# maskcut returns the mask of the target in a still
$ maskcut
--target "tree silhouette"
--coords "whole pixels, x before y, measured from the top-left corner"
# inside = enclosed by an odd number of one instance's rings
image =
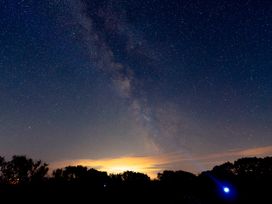
[[[56,169],[53,173],[53,178],[56,182],[64,184],[75,185],[87,185],[90,187],[95,188],[101,188],[108,183],[109,178],[106,172],[96,171],[98,170],[92,169],[88,169],[87,167],[79,166],[69,166],[62,169]]]
[[[10,184],[27,184],[33,182],[39,182],[45,179],[45,177],[48,171],[48,166],[47,164],[40,161],[34,161],[30,159],[25,156],[13,156],[11,161],[5,162],[3,158],[1,158],[1,171],[2,179],[5,183]]]
[[[61,179],[62,181],[69,182],[79,182],[84,181],[87,177],[87,171],[88,173],[87,167],[79,166],[68,166],[63,169],[58,169],[53,172],[53,177],[54,175],[55,179]]]
[[[237,171],[234,164],[230,162],[227,162],[221,165],[217,166],[215,166],[212,170],[212,172],[211,170],[213,176],[214,176],[218,179],[227,180],[229,181],[233,181],[235,176],[237,175]]]
[[[0,184],[3,184],[5,181],[4,174],[3,173],[6,166],[5,158],[0,156]]]
[[[146,174],[130,171],[128,171],[124,172],[121,176],[122,180],[125,184],[132,185],[142,185],[147,183],[151,180],[150,179]]]
[[[161,182],[166,184],[169,183],[174,184],[172,183],[180,184],[180,182],[182,182],[186,183],[194,181],[196,178],[197,177],[193,174],[185,171],[173,171],[165,170],[167,171],[163,171],[163,173],[159,173],[158,176],[158,178]]]
[[[196,191],[197,178],[194,174],[184,171],[171,171],[167,170],[160,173],[158,175],[159,183],[160,189],[159,187],[161,198],[162,199],[164,199],[166,203],[170,197],[172,200],[170,201],[175,202],[173,201],[184,203],[193,202],[197,202],[196,200],[192,201],[193,198],[195,198],[195,195],[193,195]]]

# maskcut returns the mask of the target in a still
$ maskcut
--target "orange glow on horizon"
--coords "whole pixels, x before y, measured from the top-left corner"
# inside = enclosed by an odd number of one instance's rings
[[[198,173],[211,167],[218,164],[223,163],[229,160],[234,160],[242,157],[263,156],[267,155],[271,155],[272,151],[272,146],[265,146],[261,147],[252,148],[244,149],[240,149],[224,152],[219,152],[206,155],[192,155],[189,157],[184,156],[181,152],[174,152],[166,154],[167,153],[153,156],[128,156],[113,158],[107,158],[94,160],[92,159],[85,159],[71,160],[51,163],[50,167],[53,169],[66,167],[67,166],[76,166],[78,165],[85,166],[96,169],[100,171],[105,171],[109,173],[122,173],[126,171],[130,171],[139,172],[146,174],[153,179],[156,178],[158,173],[164,170],[183,170]]]
[[[165,159],[157,157],[146,157],[142,156],[144,157],[128,157],[112,158],[96,160],[83,159],[81,160],[68,161],[55,163],[52,165],[55,167],[64,167],[70,165],[80,165],[89,167],[94,168],[101,171],[105,171],[109,173],[122,173],[126,171],[131,171],[144,173],[151,177],[152,178],[156,178],[158,171],[159,173],[162,169],[158,166],[167,163]]]

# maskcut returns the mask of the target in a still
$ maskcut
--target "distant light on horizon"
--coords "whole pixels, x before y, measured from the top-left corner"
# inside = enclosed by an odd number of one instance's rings
[[[128,171],[141,172],[146,173],[145,170],[146,169],[144,169],[140,166],[135,166],[123,165],[119,164],[121,165],[111,166],[107,167],[107,169],[103,169],[106,171],[110,173],[119,174],[117,173],[122,173],[126,171]]]
[[[170,157],[165,157],[161,155],[160,157],[154,156],[137,156],[109,158],[99,159],[95,160],[87,159],[75,160],[71,160],[60,162],[54,163],[51,165],[53,169],[56,168],[62,168],[66,166],[73,165],[79,165],[86,166],[92,168],[94,168],[101,171],[105,171],[109,173],[117,174],[122,173],[126,171],[130,171],[139,172],[146,174],[152,178],[156,178],[158,172],[162,171],[163,170],[157,166],[159,165],[163,165],[168,162],[169,162]]]
[[[223,187],[223,190],[225,194],[229,194],[230,192],[230,191],[229,187],[225,187],[227,186]]]

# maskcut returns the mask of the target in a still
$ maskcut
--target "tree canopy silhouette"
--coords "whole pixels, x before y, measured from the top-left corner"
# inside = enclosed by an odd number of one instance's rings
[[[0,157],[0,174],[1,178],[0,179],[2,183],[9,184],[17,184],[19,185],[44,181],[46,177],[48,170],[48,164],[42,162],[41,160],[35,161],[25,156],[13,156],[11,160],[9,161],[5,161],[4,157]]]

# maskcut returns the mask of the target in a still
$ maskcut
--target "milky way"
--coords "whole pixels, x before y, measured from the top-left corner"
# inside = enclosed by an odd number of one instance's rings
[[[204,163],[209,166],[224,159],[231,160],[244,155],[267,155],[271,153],[272,135],[272,68],[271,54],[272,50],[272,3],[268,1],[259,2],[246,0],[234,1],[222,1],[148,0],[144,1],[126,0],[55,0],[49,1],[19,0],[9,1],[5,0],[0,2],[0,140],[0,154],[8,157],[14,154],[25,154],[51,162],[74,161],[84,159],[96,164],[99,159],[104,162],[114,158],[119,161],[129,158],[143,156],[139,161],[152,161],[153,167],[157,169],[156,163],[161,154],[163,159],[157,164],[169,168],[186,168],[185,161],[189,161],[200,169]],[[198,158],[203,163],[199,166]]]
[[[130,63],[130,59],[136,59],[140,61],[147,61],[146,63],[152,64],[152,56],[149,56],[152,51],[147,49],[147,45],[142,43],[145,41],[142,36],[134,34],[133,31],[127,23],[126,15],[121,12],[119,6],[115,4],[111,1],[106,3],[104,2],[100,3],[93,1],[74,1],[72,5],[74,9],[75,17],[82,31],[83,42],[85,43],[90,57],[90,63],[92,63],[99,69],[106,73],[112,79],[112,83],[122,98],[127,101],[128,105],[135,117],[135,123],[143,127],[148,132],[147,134],[154,142],[158,142],[159,132],[153,123],[153,115],[144,91],[143,87],[139,86],[141,83],[141,79],[135,75],[135,69],[140,68],[134,64]],[[126,60],[118,60],[118,56],[117,52],[121,53]],[[111,41],[113,38],[119,46],[114,48]],[[144,64],[145,67],[141,70],[151,69]]]

